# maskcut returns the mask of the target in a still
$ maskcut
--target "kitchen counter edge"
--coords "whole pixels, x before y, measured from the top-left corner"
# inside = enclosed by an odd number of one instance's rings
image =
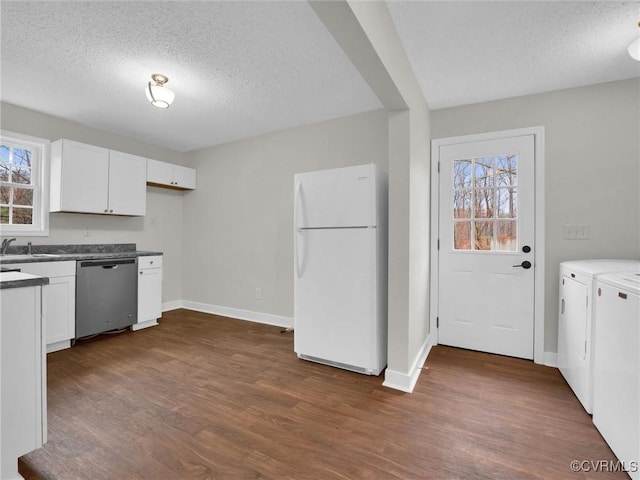
[[[0,289],[20,288],[27,287],[47,285],[49,284],[49,278],[36,276],[17,272],[2,272],[0,275]]]
[[[21,263],[50,262],[69,261],[116,258],[124,258],[148,256],[162,256],[164,252],[142,251],[134,251],[109,252],[101,253],[78,253],[56,254],[49,254],[46,256],[32,256],[24,255],[24,258],[19,258],[3,259],[0,255],[0,265],[7,265]]]

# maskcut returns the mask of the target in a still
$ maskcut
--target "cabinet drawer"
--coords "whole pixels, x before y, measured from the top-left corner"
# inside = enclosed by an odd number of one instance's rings
[[[55,261],[53,262],[34,262],[14,264],[8,264],[5,266],[9,266],[19,268],[21,272],[46,277],[51,277],[74,276],[76,275],[76,261]]]
[[[138,269],[155,268],[161,268],[162,264],[163,256],[139,256],[138,259]]]

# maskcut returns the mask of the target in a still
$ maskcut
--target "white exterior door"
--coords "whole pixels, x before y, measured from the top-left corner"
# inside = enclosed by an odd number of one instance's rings
[[[453,346],[529,359],[534,357],[535,254],[535,135],[523,135],[513,137],[440,145],[438,151],[439,163],[439,197],[438,228],[439,234],[438,267],[438,343]]]

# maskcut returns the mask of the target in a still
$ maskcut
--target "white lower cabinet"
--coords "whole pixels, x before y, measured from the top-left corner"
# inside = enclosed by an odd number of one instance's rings
[[[47,441],[46,392],[46,365],[42,335],[42,293],[46,286],[30,286],[26,287],[0,289],[0,308],[2,321],[0,325],[0,478],[13,480],[23,478],[18,472],[18,458],[42,446]]]
[[[132,330],[137,330],[159,324],[156,320],[162,316],[162,256],[142,256],[138,258],[138,316],[137,323],[132,326]]]
[[[71,341],[75,336],[75,297],[76,261],[65,261],[61,262],[36,262],[10,265],[18,268],[22,272],[49,278],[49,284],[43,290],[43,302],[45,306],[45,330],[47,353],[71,347]]]

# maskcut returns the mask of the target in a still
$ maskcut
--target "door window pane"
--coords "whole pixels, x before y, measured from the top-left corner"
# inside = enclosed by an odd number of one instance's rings
[[[489,187],[493,185],[494,168],[493,167],[493,158],[489,157],[490,158],[478,158],[474,160],[475,168],[474,172],[475,174],[474,181],[475,185],[474,186],[478,188],[483,187]]]
[[[511,252],[517,250],[517,225],[515,221],[497,221],[497,237],[496,250]]]
[[[454,222],[454,248],[457,250],[471,250],[471,222],[464,221],[460,222]]]
[[[475,189],[475,218],[493,218],[494,204],[494,189],[486,189]]]
[[[490,221],[475,221],[475,250],[493,250],[493,238],[494,222]]]
[[[472,187],[473,180],[472,171],[472,159],[464,159],[462,160],[455,160],[454,163],[454,176],[453,174],[454,188],[456,189],[467,188]]]
[[[517,165],[518,163],[516,155],[504,155],[496,157],[496,186],[513,186],[517,185]]]
[[[516,218],[517,194],[515,188],[498,188],[496,191],[497,218]]]
[[[456,190],[454,193],[454,218],[458,219],[461,218],[471,218],[472,212],[472,190]]]
[[[453,249],[458,250],[492,251],[509,252],[517,251],[517,222],[518,202],[517,181],[518,157],[514,154],[505,154],[492,157],[480,157],[469,159],[453,160],[453,208],[452,215],[454,220]],[[469,221],[459,221],[463,219],[469,219]]]

